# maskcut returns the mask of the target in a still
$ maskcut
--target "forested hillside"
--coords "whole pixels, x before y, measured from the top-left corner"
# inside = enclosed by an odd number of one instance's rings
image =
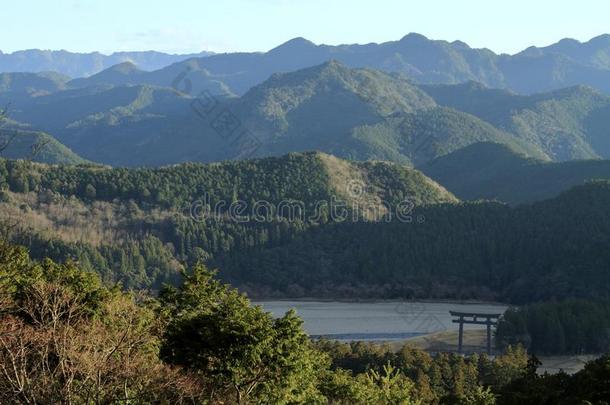
[[[259,160],[207,165],[189,164],[157,169],[114,169],[99,167],[52,167],[26,162],[3,161],[4,195],[4,227],[14,240],[29,246],[34,257],[77,258],[86,269],[101,273],[105,281],[121,281],[126,288],[159,288],[163,282],[174,282],[182,263],[204,262],[219,268],[221,277],[257,296],[290,296],[404,298],[473,298],[529,302],[554,298],[607,296],[606,252],[610,223],[606,209],[610,200],[610,185],[606,182],[591,183],[571,190],[554,199],[514,209],[498,203],[458,203],[454,196],[417,171],[389,163],[351,163],[327,155],[311,153]],[[252,209],[263,200],[265,208]]]
[[[126,288],[159,288],[163,282],[174,281],[181,262],[209,261],[214,257],[250,247],[280,245],[306,229],[335,220],[380,220],[389,215],[409,215],[413,207],[457,201],[455,197],[416,170],[388,163],[350,163],[319,152],[258,160],[206,165],[188,164],[156,169],[114,169],[92,166],[47,166],[28,162],[2,161],[0,172],[4,190],[2,208],[4,226],[16,241],[26,244],[36,257],[48,256],[59,259],[77,258],[85,268],[102,274],[104,281],[122,281]]]
[[[581,185],[588,181],[599,179],[610,179],[610,160],[588,160],[564,162],[548,162],[530,158],[504,145],[491,143],[477,143],[436,159],[419,167],[424,173],[446,187],[462,200],[476,200],[480,199],[495,200],[512,204],[530,203],[554,197],[574,186]]]
[[[610,242],[610,220],[607,207],[610,202],[610,182],[597,182],[574,188],[555,199],[513,209],[498,203],[472,203],[439,205],[415,210],[413,223],[333,223],[304,232],[288,243],[267,249],[253,249],[233,255],[219,257],[214,261],[221,270],[221,275],[237,285],[263,286],[292,295],[332,297],[351,297],[493,299],[520,303],[571,297],[607,297],[610,280],[606,270],[610,259],[605,248]]]
[[[499,90],[487,88],[476,83],[472,82],[456,86],[422,86],[423,90],[432,96],[439,104],[473,114],[500,129],[511,133],[520,139],[535,145],[546,153],[551,159],[560,161],[577,159],[610,158],[610,141],[607,120],[610,115],[610,97],[588,87],[578,86],[555,91],[527,96],[518,95]]]

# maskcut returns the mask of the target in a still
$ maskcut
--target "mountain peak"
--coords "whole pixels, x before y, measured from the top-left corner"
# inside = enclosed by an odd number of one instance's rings
[[[580,44],[580,41],[577,40],[572,38],[563,38],[557,43],[560,44],[571,44],[569,45],[576,44]]]
[[[85,78],[79,78],[72,80],[69,84],[74,87],[85,87],[93,85],[107,84],[116,85],[135,84],[134,80],[140,76],[144,71],[140,70],[133,62],[127,61],[112,66],[100,72]]]
[[[270,50],[268,53],[275,53],[285,51],[302,51],[314,48],[317,46],[314,43],[302,37],[296,37]]]
[[[403,37],[400,41],[428,41],[428,38],[422,34],[411,32]]]
[[[466,43],[462,41],[458,40],[454,40],[456,41],[451,42],[451,45],[461,48],[470,49],[470,46]]]
[[[114,72],[124,74],[128,74],[139,71],[141,70],[137,67],[137,65],[130,61],[126,61],[112,66],[105,70],[108,72]]]

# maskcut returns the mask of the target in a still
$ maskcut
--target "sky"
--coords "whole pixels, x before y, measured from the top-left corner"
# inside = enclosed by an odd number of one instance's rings
[[[545,46],[567,37],[583,41],[610,32],[610,0],[516,0],[508,1],[486,0],[218,0],[147,0],[32,0],[8,1],[0,2],[0,49],[4,53],[33,48],[84,52],[99,51],[104,53],[132,50],[156,50],[170,53],[256,51],[266,51],[294,37],[304,37],[318,44],[342,44],[396,41],[412,31],[432,39],[461,40],[476,48],[488,48],[498,53],[515,53],[532,45]]]

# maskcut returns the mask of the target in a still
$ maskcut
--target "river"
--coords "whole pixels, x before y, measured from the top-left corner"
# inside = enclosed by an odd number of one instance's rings
[[[258,301],[253,304],[260,305],[276,317],[280,317],[291,308],[295,309],[304,322],[304,329],[313,337],[325,336],[331,339],[342,340],[387,341],[404,339],[421,335],[453,329],[457,329],[457,325],[451,322],[450,310],[455,311],[485,313],[503,313],[508,306],[499,304],[460,304],[444,302],[331,302],[309,301]],[[465,325],[465,329],[474,329],[485,328],[481,325]]]

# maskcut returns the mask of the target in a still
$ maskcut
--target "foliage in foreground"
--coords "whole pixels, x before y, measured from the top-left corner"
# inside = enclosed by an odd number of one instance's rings
[[[269,403],[286,404],[313,403],[353,404],[491,404],[533,403],[541,397],[546,401],[562,393],[573,401],[587,400],[600,402],[608,392],[609,358],[598,359],[577,375],[537,376],[527,364],[527,355],[522,348],[511,349],[494,359],[475,355],[465,357],[449,354],[432,355],[406,346],[397,352],[381,345],[359,343],[311,342],[303,330],[301,321],[292,311],[277,320],[232,288],[221,283],[204,266],[196,266],[185,275],[182,287],[166,287],[158,298],[121,292],[118,288],[107,288],[94,273],[82,271],[75,262],[31,261],[25,249],[0,241],[0,403],[72,404],[149,403],[192,403],[233,404]]]
[[[321,389],[325,380],[332,378],[327,356],[314,348],[301,326],[302,321],[291,311],[280,319],[274,319],[235,290],[215,280],[212,273],[200,265],[186,276],[182,288],[165,288],[159,300],[125,293],[104,286],[96,275],[80,270],[75,263],[58,264],[48,260],[32,262],[24,249],[0,242],[0,403],[324,403],[328,402]],[[385,375],[370,371],[356,378],[346,374],[344,382],[352,394],[363,403],[386,398],[385,403],[416,403],[413,383],[397,370],[389,367]]]

